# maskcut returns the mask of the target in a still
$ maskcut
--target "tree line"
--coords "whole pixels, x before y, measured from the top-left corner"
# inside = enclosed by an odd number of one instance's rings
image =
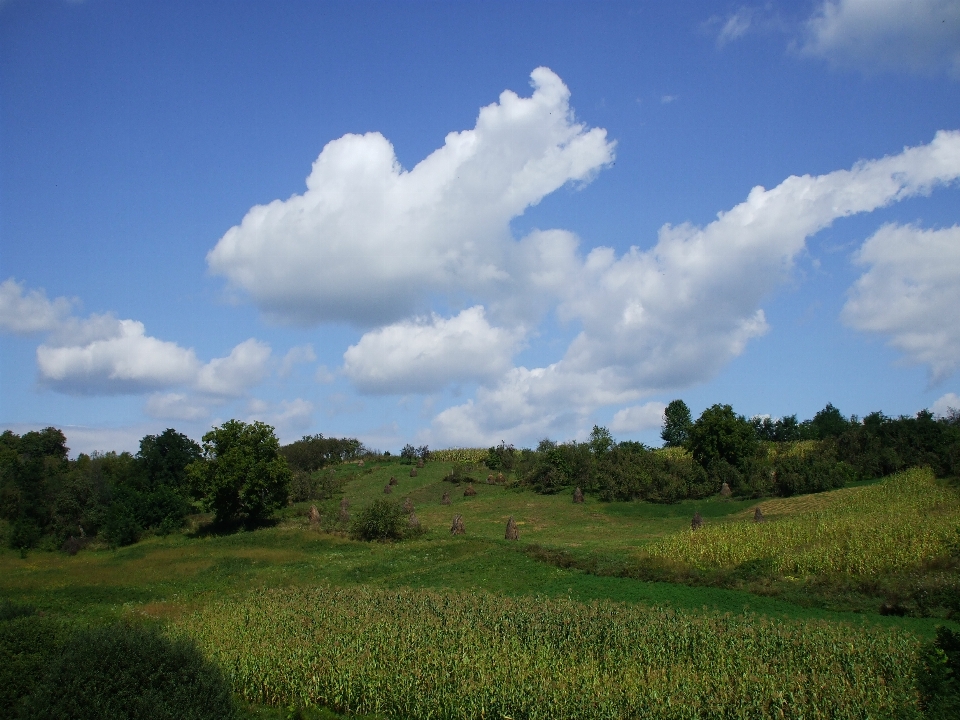
[[[69,460],[65,435],[54,426],[20,435],[7,430],[0,435],[0,517],[7,522],[7,543],[14,548],[24,550],[37,546],[75,551],[95,537],[113,546],[129,545],[148,533],[165,534],[182,529],[190,513],[213,512],[214,523],[222,526],[259,524],[288,502],[333,496],[329,476],[317,477],[316,470],[352,459],[367,452],[358,439],[311,436],[281,447],[272,427],[261,422],[247,423],[231,420],[205,434],[200,444],[171,428],[158,435],[146,435],[140,442],[138,452],[80,454],[75,460]]]
[[[577,486],[607,501],[640,499],[664,504],[716,495],[726,485],[732,495],[743,497],[788,496],[839,488],[852,481],[885,476],[909,467],[930,466],[939,478],[960,476],[960,414],[954,412],[942,419],[925,410],[912,417],[891,418],[878,411],[863,418],[846,417],[830,403],[812,418],[801,422],[793,415],[775,420],[757,417],[750,419],[736,413],[730,405],[718,404],[706,408],[695,422],[683,400],[675,400],[666,407],[661,435],[665,446],[657,450],[635,441],[615,442],[607,428],[595,426],[587,441],[559,443],[544,438],[535,449],[517,449],[504,444],[489,449],[486,463],[492,471],[512,472],[516,481],[541,493],[554,493]]]

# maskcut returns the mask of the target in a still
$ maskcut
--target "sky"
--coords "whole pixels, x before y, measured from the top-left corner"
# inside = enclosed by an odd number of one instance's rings
[[[810,0],[806,2],[341,2],[0,0],[0,428],[20,433],[53,425],[63,429],[72,452],[136,450],[141,437],[172,427],[196,439],[230,418],[270,423],[284,443],[308,434],[357,437],[372,449],[396,451],[408,443],[441,447],[534,446],[541,439],[583,439],[599,424],[616,437],[657,446],[665,403],[682,398],[694,413],[721,402],[746,416],[809,418],[830,402],[846,415],[948,413],[960,400],[960,0]]]

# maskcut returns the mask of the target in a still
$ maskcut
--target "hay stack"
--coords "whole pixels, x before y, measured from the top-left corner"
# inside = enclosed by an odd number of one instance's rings
[[[449,505],[451,504],[449,491],[445,491],[443,495],[441,503],[443,505]]]
[[[397,479],[393,476],[391,476],[389,480],[389,485],[397,485],[398,483]]]
[[[691,522],[691,526],[692,530],[696,530],[702,527],[704,523],[704,520],[698,510],[693,517]]]
[[[410,497],[406,497],[404,501],[403,508],[404,512],[409,513],[407,514],[414,512],[414,507],[412,501]]]
[[[755,510],[753,521],[756,523],[760,523],[765,522],[765,518],[759,506],[757,506]]]
[[[420,528],[420,522],[415,512],[411,511],[408,517],[408,527],[413,530],[416,530]]]
[[[503,483],[505,480],[504,474],[502,472],[498,472],[497,477],[497,483]]]
[[[573,502],[576,504],[580,504],[584,503],[584,497],[581,490],[578,486],[574,491],[573,498]]]
[[[733,494],[727,482],[723,482],[719,493],[721,497],[728,498]]]
[[[475,496],[477,494],[475,489],[473,487],[471,482],[467,487],[464,492],[464,496],[469,497]]]
[[[510,516],[506,525],[505,538],[507,540],[519,540],[519,535],[518,528],[513,516]]]
[[[363,460],[360,460],[358,463],[358,467],[364,467],[364,463],[365,464]]]
[[[418,473],[416,468],[411,468],[410,473],[410,477],[417,477]]]
[[[75,556],[79,550],[86,546],[87,539],[82,536],[78,538],[71,535],[61,546],[61,551],[67,553],[71,556]]]
[[[424,461],[422,458],[417,460],[417,468],[423,468],[424,466]]]
[[[384,486],[383,494],[391,494],[393,489],[393,488],[388,482],[388,484]]]
[[[488,483],[486,484],[494,484],[495,480],[495,478],[492,474],[488,474],[486,482]]]
[[[339,521],[342,523],[348,523],[350,519],[350,515],[348,511],[349,505],[349,500],[345,497],[341,499],[339,514]]]
[[[312,505],[308,513],[309,520],[311,525],[315,526],[319,524],[321,517],[316,505]]]
[[[451,528],[451,535],[465,535],[465,530],[463,521],[461,513],[454,516],[453,522]]]

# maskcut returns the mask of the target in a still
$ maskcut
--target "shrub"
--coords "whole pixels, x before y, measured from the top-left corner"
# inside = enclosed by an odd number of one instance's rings
[[[917,682],[925,717],[945,720],[960,717],[960,634],[940,625],[935,640],[923,648],[919,654],[917,673]]]
[[[59,623],[51,619],[36,615],[32,608],[4,600],[0,605],[0,707],[5,717],[31,717],[27,714],[18,712],[25,698],[34,691],[45,666],[56,653],[61,639],[62,629]]]
[[[385,499],[379,499],[357,513],[351,524],[350,535],[355,539],[368,541],[379,540],[400,539],[404,536],[405,516],[402,506],[398,503]]]
[[[183,639],[171,640],[152,628],[120,624],[78,631],[71,635],[48,664],[36,691],[26,700],[23,716],[37,719],[69,717],[73,720],[176,720],[229,719],[237,716],[229,685],[221,671],[205,659],[191,642]]]
[[[118,547],[132,544],[137,542],[141,529],[132,510],[125,503],[115,502],[107,510],[106,518],[102,532],[105,538],[111,546]]]

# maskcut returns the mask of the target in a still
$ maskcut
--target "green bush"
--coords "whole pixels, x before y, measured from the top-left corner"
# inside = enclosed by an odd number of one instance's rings
[[[356,514],[351,524],[350,535],[355,539],[368,541],[377,540],[400,539],[404,537],[406,520],[405,514],[401,505],[386,499],[379,499],[361,510]]]
[[[937,629],[936,640],[921,649],[917,674],[917,682],[925,717],[945,720],[960,717],[960,634],[940,625]]]
[[[56,653],[61,641],[62,626],[52,619],[37,615],[32,607],[4,600],[0,605],[0,705],[2,717],[29,717],[20,711],[23,701],[35,688],[45,666]]]
[[[120,624],[78,631],[67,639],[58,653],[50,659],[36,689],[23,705],[20,716],[39,720],[68,717],[72,720],[205,720],[236,718],[237,713],[228,683],[220,670],[205,659],[193,644],[185,640],[171,640],[152,628]]]

